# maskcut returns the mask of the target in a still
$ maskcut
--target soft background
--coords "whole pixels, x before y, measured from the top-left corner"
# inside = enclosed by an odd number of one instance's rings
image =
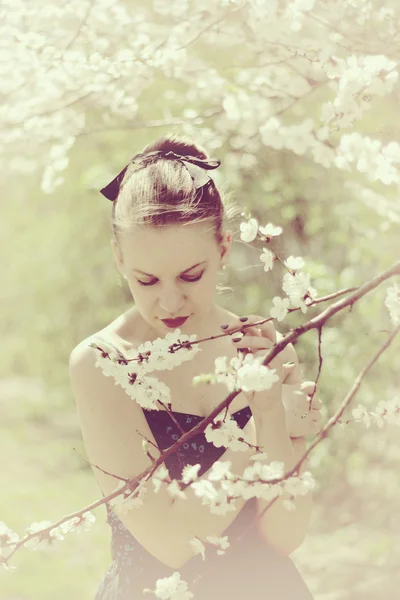
[[[74,1],[70,3],[14,0],[4,3],[4,69],[2,99],[2,215],[0,233],[2,259],[0,397],[2,410],[0,433],[3,467],[1,480],[0,519],[21,536],[32,521],[56,520],[96,500],[100,494],[85,455],[68,378],[68,356],[75,345],[130,307],[131,297],[115,268],[109,243],[111,204],[97,192],[147,143],[168,131],[192,136],[223,162],[215,180],[260,222],[281,225],[285,231],[274,246],[281,256],[303,256],[319,297],[346,287],[358,286],[392,265],[398,252],[400,178],[395,157],[376,169],[378,150],[370,149],[356,166],[370,138],[386,145],[399,140],[399,87],[395,78],[399,56],[400,18],[398,2],[266,2],[213,1]],[[319,484],[309,536],[293,557],[317,600],[393,600],[398,597],[400,559],[398,505],[400,485],[395,473],[399,462],[398,427],[351,425],[336,427],[312,455],[310,463]],[[89,533],[70,534],[46,553],[20,549],[10,562],[18,570],[0,573],[4,600],[90,600],[110,561],[109,532],[102,506],[94,512],[98,520]],[[386,337],[391,324],[384,302],[387,283],[335,318],[323,328],[323,367],[319,390],[325,419],[330,418],[357,375]],[[241,243],[236,223],[234,254],[224,282],[234,289],[219,296],[221,304],[240,314],[268,314],[273,296],[282,295],[280,267],[265,275],[258,258],[259,250]],[[397,341],[368,374],[355,400],[372,410],[375,403],[398,396],[399,376],[394,367]],[[314,379],[317,371],[316,332],[310,332],[297,343],[306,378]],[[310,127],[279,141],[264,128],[274,114],[283,128],[311,119]],[[350,150],[348,170],[333,163],[344,135],[360,133]],[[360,57],[385,56],[394,62],[367,77]],[[283,332],[318,313],[311,311],[306,315],[294,314],[279,326]],[[335,97],[337,117],[327,121]],[[354,55],[353,62],[336,65]]]

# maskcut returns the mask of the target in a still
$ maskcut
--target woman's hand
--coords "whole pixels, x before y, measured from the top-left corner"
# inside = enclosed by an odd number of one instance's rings
[[[296,352],[291,343],[269,364],[270,368],[275,368],[283,383],[279,388],[278,384],[274,385],[275,399],[281,395],[282,403],[285,409],[287,427],[289,436],[293,438],[316,434],[322,429],[321,400],[314,396],[310,406],[310,400],[315,388],[315,383],[308,381],[301,383],[302,375]],[[244,321],[238,318],[229,322],[224,329],[229,334],[232,330],[236,333],[231,333],[232,342],[240,353],[246,354],[250,352],[254,355],[264,357],[272,347],[282,336],[275,329],[271,321],[266,323],[252,327],[247,326],[254,322],[265,320],[262,316],[251,315]],[[253,407],[255,406],[261,410],[269,405],[266,396],[267,392],[252,392],[245,395]]]
[[[257,357],[264,358],[275,344],[277,340],[277,333],[271,321],[260,325],[251,326],[251,324],[264,320],[266,318],[256,315],[249,315],[245,321],[238,318],[232,320],[222,329],[231,334],[232,342],[239,352],[246,354],[250,353]],[[293,358],[291,350],[287,347],[281,352],[269,363],[268,368],[275,369],[279,379],[270,390],[261,392],[252,392],[245,394],[252,406],[250,407],[263,411],[273,404],[282,403],[282,381],[285,375],[284,364]]]
[[[310,401],[315,388],[315,383],[311,381],[307,381],[301,384],[297,384],[284,383],[282,387],[282,401],[284,405],[286,414],[286,421],[288,433],[291,438],[303,437],[311,435],[315,435],[321,431],[322,427],[322,416],[320,411],[322,407],[322,403],[320,399],[315,396]]]

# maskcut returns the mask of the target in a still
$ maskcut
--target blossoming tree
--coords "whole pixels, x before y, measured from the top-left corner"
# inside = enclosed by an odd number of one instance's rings
[[[122,134],[175,126],[213,151],[222,153],[230,183],[245,192],[248,174],[259,173],[272,204],[285,186],[284,158],[293,170],[308,169],[312,181],[332,181],[340,217],[356,221],[357,206],[368,207],[377,223],[378,241],[385,245],[384,233],[399,224],[400,146],[386,122],[383,135],[369,130],[368,119],[376,116],[383,98],[390,110],[398,101],[398,74],[400,14],[396,0],[342,1],[289,0],[275,1],[249,0],[167,1],[74,0],[65,4],[11,0],[3,2],[4,21],[2,35],[5,53],[2,108],[3,162],[8,171],[20,177],[39,172],[42,192],[50,195],[62,188],[74,150],[89,136],[108,136],[113,140]],[[91,525],[93,509],[108,500],[119,510],[132,510],[146,500],[146,485],[166,486],[171,497],[183,497],[189,484],[211,511],[229,511],[234,498],[260,496],[271,504],[282,496],[288,511],[296,508],[296,496],[306,494],[316,484],[310,470],[305,470],[306,461],[337,425],[345,409],[352,404],[352,419],[367,426],[399,423],[399,397],[385,397],[371,410],[353,401],[365,376],[398,333],[400,317],[399,286],[390,280],[400,274],[399,263],[380,264],[370,279],[321,296],[302,256],[282,256],[275,245],[283,231],[281,222],[260,224],[270,204],[263,197],[245,211],[240,228],[240,242],[258,249],[258,264],[268,276],[277,263],[285,270],[276,295],[271,299],[267,318],[285,324],[292,313],[304,316],[261,358],[248,353],[230,361],[220,356],[212,373],[199,375],[194,384],[222,382],[227,386],[227,398],[211,415],[156,458],[145,439],[142,450],[152,456],[152,467],[134,480],[120,480],[113,495],[52,523],[32,523],[22,540],[3,522],[0,535],[9,554],[1,558],[7,568],[14,553],[22,547],[39,548],[40,544],[62,538],[66,532]],[[231,472],[229,463],[215,462],[207,481],[197,481],[198,466],[186,467],[179,482],[170,480],[163,462],[194,434],[204,431],[209,442],[239,451],[247,445],[234,422],[226,417],[226,409],[240,390],[251,392],[268,391],[278,377],[270,365],[284,348],[314,329],[319,334],[317,383],[322,368],[321,333],[332,318],[377,291],[383,282],[388,282],[383,302],[389,311],[390,330],[380,348],[376,348],[349,390],[290,473],[284,473],[280,464],[270,464],[261,447],[243,478]],[[144,408],[169,405],[169,389],[147,372],[172,368],[200,352],[203,341],[182,336],[179,330],[124,358],[97,346],[98,366]],[[158,598],[192,597],[178,573],[153,585]],[[99,188],[115,169],[101,165],[89,171],[89,187]],[[206,540],[222,554],[230,543],[225,537]],[[193,539],[193,552],[205,555],[207,548],[201,540]],[[387,317],[382,316],[381,330],[387,328]],[[273,176],[263,176],[266,164]]]

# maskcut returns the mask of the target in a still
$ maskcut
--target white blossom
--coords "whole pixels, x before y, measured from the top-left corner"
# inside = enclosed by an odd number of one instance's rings
[[[14,550],[16,543],[20,540],[19,535],[7,526],[5,522],[0,521],[0,539],[2,542],[3,547],[10,551]]]
[[[184,491],[180,489],[179,483],[175,480],[173,480],[167,487],[167,491],[169,495],[173,498],[176,498],[187,499],[187,497]]]
[[[94,523],[96,522],[96,518],[90,511],[86,511],[82,516],[73,518],[74,522],[74,531],[78,533],[89,531]]]
[[[185,466],[182,471],[182,476],[181,478],[183,483],[188,484],[194,481],[198,478],[198,473],[202,465],[198,464],[194,464],[196,465],[185,465]]]
[[[212,466],[207,478],[211,481],[218,481],[225,478],[229,478],[232,476],[230,468],[231,468],[231,461],[215,461]]]
[[[303,258],[299,257],[289,256],[284,262],[284,263],[289,269],[297,271],[298,270],[302,268],[303,268],[305,263]]]
[[[231,448],[232,450],[245,451],[248,447],[245,443],[239,440],[239,438],[245,439],[245,434],[234,419],[227,415],[225,419],[219,418],[214,419],[214,421],[207,426],[204,433],[208,442],[212,443],[217,447]]]
[[[164,464],[161,464],[153,474],[152,476],[152,480],[155,492],[158,492],[163,482],[168,482],[169,480],[169,474],[167,469]]]
[[[201,555],[203,560],[205,560],[205,547],[203,543],[200,538],[196,537],[195,537],[190,540],[190,544],[193,550],[194,554],[199,554]]]
[[[396,425],[400,425],[400,397],[396,397],[389,400],[380,400],[376,406],[374,411],[368,411],[366,407],[359,403],[356,408],[352,410],[352,416],[356,422],[361,422],[367,429],[373,424],[381,428],[383,427],[385,421],[388,423]]]
[[[145,496],[147,492],[147,488],[141,483],[136,489],[131,492],[130,490],[126,490],[125,493],[117,497],[110,501],[110,504],[115,512],[117,510],[120,515],[128,513],[131,509],[138,508],[143,506],[143,501]],[[121,481],[120,487],[126,484],[124,481]]]
[[[253,391],[259,392],[269,390],[279,379],[275,369],[271,369],[261,364],[264,358],[260,357],[255,357],[251,354],[247,354],[242,365],[238,370],[237,386],[246,392]]]
[[[230,544],[228,540],[228,536],[220,536],[222,537],[214,536],[207,536],[206,539],[207,542],[217,547],[217,553],[218,555],[222,555],[224,554],[226,549],[229,548]]]
[[[373,420],[378,426],[382,426],[384,421],[390,424],[396,425],[400,425],[400,395],[389,400],[383,400],[379,401],[375,408],[375,411],[370,414]]]
[[[210,503],[218,497],[218,491],[211,482],[206,479],[198,480],[191,484],[191,486],[197,496],[203,498],[203,504]]]
[[[258,227],[261,234],[266,236],[267,237],[274,237],[278,236],[283,232],[282,227],[273,225],[272,223],[268,223],[267,225]]]
[[[283,477],[285,471],[284,464],[280,461],[272,461],[266,464],[262,463],[260,467],[260,475],[263,480],[269,480]]]
[[[279,297],[274,297],[272,301],[274,306],[271,308],[270,313],[271,317],[278,320],[279,322],[283,320],[288,313],[289,299],[285,298],[283,299]]]
[[[385,151],[381,141],[372,139],[357,132],[353,132],[342,136],[337,151],[337,156],[334,162],[338,168],[350,170],[351,163],[355,163],[357,169],[363,173],[365,173],[367,178],[372,181],[380,180],[387,185],[394,183],[400,183],[400,176],[396,165],[400,146],[397,142],[390,142],[390,148]]]
[[[307,308],[304,299],[305,295],[310,292],[310,275],[303,272],[297,272],[294,274],[288,273],[284,274],[282,288],[289,297],[292,307],[297,308],[301,308],[302,312],[306,312]]]
[[[389,309],[390,317],[394,325],[400,324],[400,289],[396,282],[394,285],[387,288],[386,293],[385,302],[385,306]]]
[[[181,333],[178,328],[174,332],[170,332],[163,338],[158,338],[151,342],[146,342],[125,357],[128,361],[125,365],[115,353],[108,357],[98,356],[96,360],[96,366],[100,368],[106,376],[111,376],[117,384],[121,386],[131,398],[137,402],[142,408],[156,410],[160,409],[160,403],[169,404],[171,398],[170,389],[165,383],[147,373],[159,370],[170,370],[186,361],[192,360],[197,353],[201,351],[198,344],[188,348],[182,348],[171,353],[169,348],[176,344],[182,344],[195,341],[198,336],[194,334],[189,336]],[[92,347],[97,346],[92,343]]]
[[[356,408],[352,410],[352,414],[353,418],[357,421],[361,421],[368,429],[370,426],[372,421],[370,413],[367,410],[363,405],[359,404],[358,404]]]
[[[262,479],[266,481],[281,478],[284,474],[284,463],[277,461],[272,461],[266,464],[262,461],[255,461],[245,469],[243,474],[243,478],[248,481],[254,481],[258,479]]]
[[[285,493],[289,494],[295,497],[305,495],[312,491],[316,488],[316,482],[313,476],[310,472],[306,471],[299,475],[290,477],[281,483]]]
[[[140,379],[138,379],[131,385],[126,379],[122,385],[129,396],[133,399],[143,408],[156,410],[160,408],[159,403],[169,404],[171,399],[170,388],[163,382],[154,377],[145,376]]]
[[[237,372],[237,368],[240,361],[235,357],[229,361],[229,366],[227,363],[227,356],[216,358],[214,362],[215,366],[215,382],[222,383],[227,386],[229,393],[236,389]]]
[[[193,597],[193,593],[188,590],[188,585],[181,577],[180,573],[176,571],[169,577],[162,578],[157,580],[154,592],[155,596],[161,600],[189,600]]]
[[[25,542],[24,546],[32,550],[44,550],[48,549],[52,546],[53,540],[64,540],[64,534],[72,530],[78,533],[90,530],[91,526],[95,521],[95,516],[89,511],[87,511],[79,517],[74,517],[56,527],[52,528],[43,536],[38,535]],[[40,533],[49,527],[53,523],[46,521],[34,522],[26,529],[28,534]]]
[[[270,117],[260,128],[260,133],[261,139],[264,145],[279,149],[286,148],[291,150],[296,154],[303,155],[309,150],[313,148],[315,144],[315,139],[312,133],[314,124],[312,119],[308,118],[299,124],[287,126],[283,126],[281,122],[275,117]]]
[[[185,342],[193,342],[197,340],[197,335],[193,334],[189,336],[181,333],[180,329],[176,329],[175,331],[167,333],[165,338],[158,338],[152,342],[148,341],[138,347],[136,351],[137,355],[140,354],[151,353],[147,360],[146,370],[152,371],[159,370],[170,370],[178,366],[184,362],[192,360],[196,354],[202,350],[197,343],[190,348],[184,348],[172,353],[169,351],[169,347],[175,344],[182,344]]]
[[[273,268],[273,265],[275,257],[274,253],[269,250],[265,248],[263,248],[263,252],[260,256],[260,261],[264,263],[264,271],[267,272]]]
[[[242,241],[247,242],[251,242],[257,237],[258,229],[258,224],[257,220],[252,218],[249,221],[240,223],[240,237]]]

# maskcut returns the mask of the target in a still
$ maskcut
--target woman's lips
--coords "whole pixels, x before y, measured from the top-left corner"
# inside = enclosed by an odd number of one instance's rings
[[[161,319],[162,321],[167,327],[172,328],[176,328],[181,326],[185,323],[188,318],[188,315],[187,317],[183,317],[176,319]]]

